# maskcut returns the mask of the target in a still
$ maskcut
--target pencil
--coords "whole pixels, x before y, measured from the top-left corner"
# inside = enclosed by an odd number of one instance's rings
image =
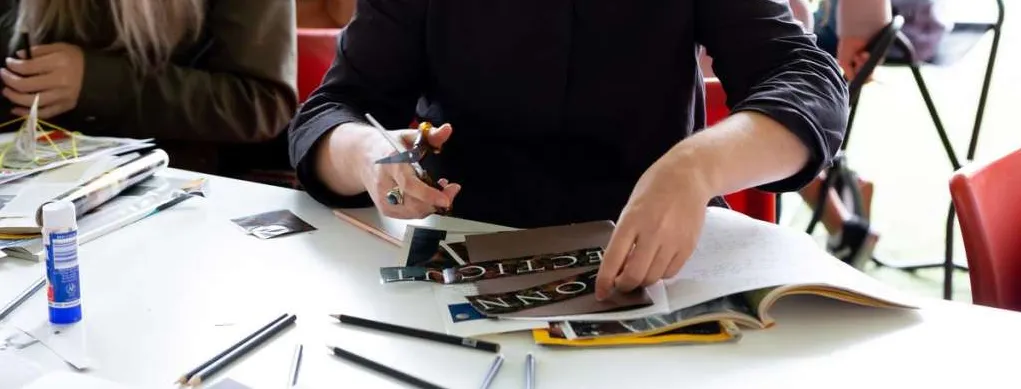
[[[193,376],[213,363],[257,336],[275,324],[287,318],[288,314],[284,314],[269,323],[228,348],[202,364],[183,375],[176,383],[181,384],[187,383]]]
[[[529,352],[526,357],[526,389],[535,389],[535,360],[534,356]]]
[[[503,355],[497,355],[492,364],[482,384],[481,389],[487,389],[491,386],[492,382],[500,369],[504,360]]]
[[[296,347],[294,357],[293,355],[292,362],[288,382],[288,389],[297,385],[299,372],[302,359],[303,349],[303,345],[299,343]]]
[[[361,366],[414,386],[419,388],[430,389],[442,389],[442,387],[423,380],[368,359],[338,347],[334,347],[328,346],[336,356],[354,363]]]
[[[500,350],[500,344],[469,338],[456,336],[435,332],[405,327],[341,314],[331,316],[343,323],[371,329],[379,330],[383,331],[447,344],[496,353]]]
[[[38,291],[44,287],[46,283],[46,277],[40,277],[39,279],[7,305],[0,312],[0,322],[9,315]]]
[[[21,31],[20,34],[19,46],[25,53],[25,59],[33,59],[31,52],[31,43],[30,34],[26,31]]]
[[[296,320],[296,315],[288,315],[285,319],[276,321],[267,329],[258,333],[255,337],[232,350],[224,356],[215,360],[206,367],[194,375],[188,380],[188,384],[193,386],[201,384],[204,380],[217,373],[229,365],[242,356],[247,354],[264,343],[268,340],[293,324]]]

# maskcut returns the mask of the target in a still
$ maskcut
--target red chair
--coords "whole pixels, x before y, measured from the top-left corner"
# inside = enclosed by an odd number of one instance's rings
[[[1007,155],[988,163],[971,163],[954,173],[949,184],[952,200],[958,216],[969,267],[973,300],[974,304],[1021,311],[1021,221],[1021,204],[1018,200],[1021,192],[1021,149]]]
[[[323,78],[330,67],[335,57],[337,41],[337,37],[342,29],[324,29],[302,28],[297,30],[297,49],[298,53],[297,60],[297,83],[299,102],[303,103],[308,97],[322,82]]]
[[[776,224],[776,194],[753,189],[749,189],[724,196],[731,208],[754,218]],[[707,125],[713,125],[727,117],[730,113],[726,101],[726,94],[719,80],[715,78],[707,78],[705,82]]]

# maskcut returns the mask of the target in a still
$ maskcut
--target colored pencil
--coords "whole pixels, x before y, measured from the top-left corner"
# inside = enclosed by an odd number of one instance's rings
[[[221,358],[217,358],[213,362],[190,377],[187,384],[194,386],[200,384],[208,378],[214,375],[234,362],[239,358],[247,354],[294,323],[296,320],[296,315],[286,315],[285,319],[276,321],[269,327],[265,330],[257,333],[248,341],[234,348]]]
[[[291,366],[288,382],[288,388],[297,386],[299,372],[302,360],[303,348],[303,344],[298,344],[296,347]]]
[[[426,389],[442,389],[442,387],[381,364],[358,355],[346,350],[336,347],[328,346],[334,354],[336,356],[361,366],[385,375],[416,387]]]
[[[535,389],[535,360],[534,356],[529,352],[526,357],[526,389]]]
[[[478,350],[487,351],[495,353],[499,352],[500,348],[500,344],[475,339],[450,335],[442,333],[411,328],[340,314],[330,316],[343,323],[376,330],[447,344]]]
[[[487,389],[491,386],[492,382],[500,369],[504,360],[503,355],[497,355],[492,364],[481,386],[481,389]]]

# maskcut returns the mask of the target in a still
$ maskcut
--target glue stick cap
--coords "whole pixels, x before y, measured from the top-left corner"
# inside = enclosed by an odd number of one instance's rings
[[[44,204],[42,208],[42,226],[45,228],[59,228],[76,227],[76,217],[74,204],[68,201],[55,201]]]

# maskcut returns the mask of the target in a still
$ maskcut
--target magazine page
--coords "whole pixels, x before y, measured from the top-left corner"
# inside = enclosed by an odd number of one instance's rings
[[[788,285],[827,285],[847,290],[906,307],[917,306],[915,299],[884,284],[842,262],[828,253],[808,235],[801,231],[757,220],[731,210],[710,206],[697,248],[678,275],[665,281],[671,312],[721,297],[734,295],[749,291]]]

